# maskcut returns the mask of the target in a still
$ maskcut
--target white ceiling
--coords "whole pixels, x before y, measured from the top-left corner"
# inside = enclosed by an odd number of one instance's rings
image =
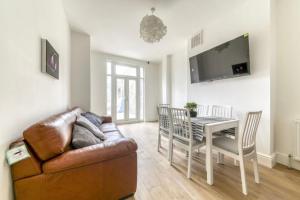
[[[193,34],[198,31],[208,23],[210,23],[222,15],[235,9],[246,0],[63,0],[68,19],[72,28],[77,31],[85,32],[91,36],[91,49],[109,53],[143,60],[156,61],[161,60],[162,56],[171,53],[176,49],[181,48],[185,45],[186,40]],[[149,44],[144,42],[139,35],[139,24],[141,20],[146,14],[150,13],[150,8],[155,6],[157,11],[154,13],[160,17],[168,28],[168,33],[159,43]]]

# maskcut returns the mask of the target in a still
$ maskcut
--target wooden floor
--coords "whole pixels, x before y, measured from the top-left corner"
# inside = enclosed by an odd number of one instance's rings
[[[192,167],[192,180],[186,179],[186,172],[187,160],[185,154],[179,151],[175,151],[174,160],[175,166],[170,166],[167,160],[166,148],[160,150],[162,152],[157,152],[157,123],[141,123],[139,124],[121,125],[119,127],[123,134],[127,136],[135,139],[139,146],[138,153],[138,180],[137,191],[134,197],[129,198],[129,200],[146,200],[150,199],[157,200],[211,200],[231,200],[244,199],[275,200],[300,200],[300,171],[287,169],[285,166],[279,165],[272,169],[259,166],[259,170],[261,183],[256,185],[254,181],[253,171],[251,163],[246,163],[246,169],[248,189],[248,195],[244,196],[242,192],[239,167],[233,165],[233,160],[226,158],[224,165],[218,165],[214,159],[214,185],[210,186],[206,184],[206,177],[204,155],[202,155],[202,159],[193,162]],[[166,143],[162,143],[163,147],[167,147]]]

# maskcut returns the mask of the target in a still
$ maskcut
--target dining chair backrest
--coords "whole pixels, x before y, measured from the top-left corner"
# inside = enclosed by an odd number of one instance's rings
[[[232,106],[224,106],[214,105],[212,106],[211,115],[213,117],[228,118],[232,118]]]
[[[207,105],[197,105],[197,116],[201,116],[199,117],[204,116],[208,116],[209,106]]]
[[[158,107],[170,107],[170,104],[158,104]]]
[[[192,133],[192,128],[191,124],[190,113],[186,110],[188,109],[173,108],[169,108],[169,116],[171,124],[171,128],[173,136],[177,138],[185,141],[190,142],[192,141],[193,137],[191,137]]]
[[[258,111],[256,112],[249,112],[247,113],[247,117],[245,122],[244,129],[242,133],[241,141],[242,149],[248,149],[254,147],[256,143],[256,135],[258,126],[261,118],[262,112],[263,111]]]
[[[170,124],[169,116],[168,111],[169,107],[167,106],[159,106],[161,105],[157,106],[157,110],[159,123],[159,128],[164,131],[169,132]]]

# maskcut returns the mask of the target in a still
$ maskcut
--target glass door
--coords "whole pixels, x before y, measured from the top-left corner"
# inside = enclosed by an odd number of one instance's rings
[[[112,116],[114,120],[121,123],[142,121],[144,118],[144,71],[142,67],[138,67],[119,64],[112,62],[107,62],[107,95],[106,99],[107,101],[106,106],[107,114]]]
[[[131,120],[136,120],[137,118],[137,85],[137,80],[135,79],[127,79],[128,83],[128,98],[127,96],[128,102],[128,119]]]
[[[116,113],[116,117],[118,121],[123,120],[125,120],[126,116],[126,98],[125,81],[126,83],[125,78],[117,78],[116,81]]]
[[[116,111],[116,115],[117,121],[125,121],[136,120],[138,119],[137,112],[138,108],[137,103],[137,80],[132,78],[116,78]]]

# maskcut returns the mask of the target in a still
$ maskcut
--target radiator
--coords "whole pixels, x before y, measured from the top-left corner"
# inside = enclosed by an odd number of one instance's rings
[[[300,119],[298,119],[294,122],[296,122],[296,128],[295,143],[295,152],[293,158],[294,156],[294,160],[300,161]]]

